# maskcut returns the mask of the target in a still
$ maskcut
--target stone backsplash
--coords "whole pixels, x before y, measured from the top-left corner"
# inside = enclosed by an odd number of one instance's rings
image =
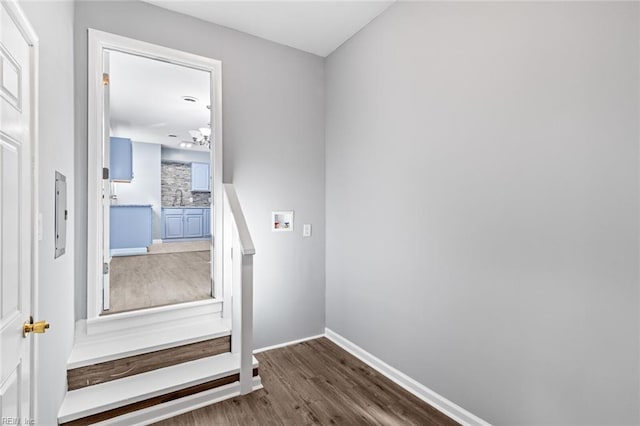
[[[162,207],[172,207],[175,205],[180,205],[180,197],[176,197],[176,192],[178,189],[182,190],[183,196],[183,206],[210,207],[210,201],[211,193],[207,192],[191,192],[191,163],[171,161],[162,161],[161,166],[161,193]]]

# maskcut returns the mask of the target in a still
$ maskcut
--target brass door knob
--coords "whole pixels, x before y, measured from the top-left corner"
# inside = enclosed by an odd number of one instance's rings
[[[33,322],[29,323],[25,322],[23,325],[23,338],[24,336],[25,338],[28,333],[43,333],[48,329],[50,328],[50,324],[48,322],[44,321],[38,321],[40,322],[33,323]]]

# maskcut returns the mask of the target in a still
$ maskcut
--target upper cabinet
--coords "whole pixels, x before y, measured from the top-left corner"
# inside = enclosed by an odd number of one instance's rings
[[[111,181],[120,182],[129,182],[133,179],[132,160],[132,143],[130,139],[126,138],[110,137],[110,149],[109,153],[110,165],[109,176]]]
[[[210,192],[210,168],[208,163],[204,163],[193,162],[191,165],[191,192]]]

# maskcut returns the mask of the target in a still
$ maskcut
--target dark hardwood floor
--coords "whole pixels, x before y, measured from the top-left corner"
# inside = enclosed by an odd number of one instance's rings
[[[406,391],[325,338],[302,343],[257,354],[264,389],[248,395],[234,398],[157,423],[164,426],[173,425],[305,425],[309,424],[332,425],[457,425],[454,421]]]
[[[231,351],[230,335],[222,337],[160,350],[148,353],[126,357],[73,369],[67,371],[68,390],[74,390],[97,384],[111,381],[198,359]]]

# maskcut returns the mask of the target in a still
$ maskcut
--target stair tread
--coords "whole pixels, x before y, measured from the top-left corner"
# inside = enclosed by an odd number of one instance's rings
[[[60,423],[67,422],[123,406],[157,396],[238,373],[240,366],[240,354],[227,353],[171,366],[132,376],[67,392],[59,412],[58,419]],[[257,367],[258,363],[254,356],[253,361],[253,368]]]
[[[135,330],[128,333],[113,333],[95,336],[87,336],[75,342],[66,367],[71,369],[141,354],[230,335],[231,331],[231,320],[217,317],[212,317],[204,321],[200,318],[191,323],[186,323],[170,328]]]

